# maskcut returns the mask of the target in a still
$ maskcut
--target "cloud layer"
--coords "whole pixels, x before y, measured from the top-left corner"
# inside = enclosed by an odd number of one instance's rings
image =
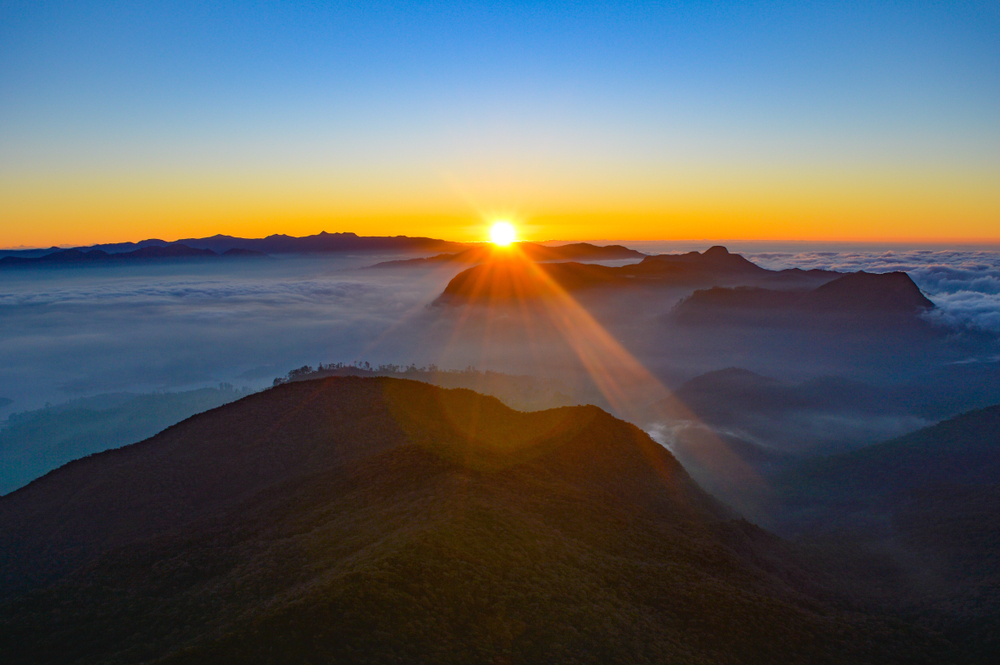
[[[174,389],[228,381],[257,388],[296,365],[363,359],[375,361],[423,361],[385,337],[419,313],[444,287],[437,278],[422,280],[350,270],[350,263],[316,259],[287,260],[222,267],[199,265],[147,266],[130,269],[78,269],[7,272],[0,296],[0,316],[4,320],[3,344],[0,348],[0,396],[16,399],[5,411],[31,408],[77,395],[104,391]]]
[[[97,392],[171,390],[215,385],[221,381],[257,388],[303,364],[357,361],[429,364],[459,368],[468,364],[518,373],[574,371],[578,361],[565,342],[501,316],[483,322],[426,307],[442,290],[451,274],[354,270],[378,261],[373,256],[353,259],[322,257],[262,261],[149,265],[126,268],[73,268],[4,272],[0,300],[3,343],[0,347],[0,397],[16,400],[0,409],[0,418],[10,413]],[[940,325],[986,333],[991,341],[1000,330],[1000,251],[746,252],[747,257],[769,268],[797,267],[879,271],[906,270],[939,307],[932,317]],[[831,349],[829,356],[817,357],[811,342],[741,335],[737,338],[690,336],[632,315],[627,307],[608,323],[644,365],[661,376],[682,378],[726,366],[746,366],[768,373],[787,370],[795,375],[847,372],[850,349]],[[941,361],[961,359],[962,350]],[[967,356],[983,356],[977,346]]]

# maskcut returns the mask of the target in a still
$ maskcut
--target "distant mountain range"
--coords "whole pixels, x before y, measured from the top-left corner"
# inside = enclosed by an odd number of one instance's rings
[[[258,251],[239,248],[231,248],[220,254],[210,249],[198,249],[182,244],[174,243],[165,246],[151,245],[127,252],[111,253],[98,249],[83,251],[76,249],[62,250],[36,257],[6,256],[0,259],[0,267],[90,264],[117,264],[162,259],[189,259],[266,257],[267,255]]]
[[[0,499],[0,659],[6,663],[136,662],[178,663],[435,662],[783,662],[907,662],[944,653],[952,646],[919,623],[865,602],[863,593],[813,555],[737,518],[698,487],[671,455],[640,430],[593,407],[568,407],[532,413],[513,412],[493,398],[401,380],[345,377],[287,383],[191,418],[141,443],[79,459]]]
[[[677,305],[669,318],[680,323],[714,322],[789,314],[794,322],[815,314],[831,313],[838,314],[914,315],[935,307],[904,272],[872,274],[862,272],[847,274],[832,271],[792,269],[773,271],[758,266],[739,255],[717,246],[700,253],[648,256],[638,263],[617,267],[570,262],[534,263],[518,257],[503,255],[465,270],[452,279],[436,302],[445,305],[500,305],[511,302],[537,301],[556,298],[562,293],[590,289],[611,293],[648,289],[713,287],[705,290],[698,290]]]
[[[719,285],[778,285],[784,288],[813,287],[839,277],[840,273],[818,270],[804,271],[800,269],[773,271],[757,266],[740,255],[730,253],[725,247],[715,246],[702,253],[670,254],[647,256],[637,263],[616,267],[569,262],[539,264],[538,269],[526,269],[525,262],[516,256],[498,258],[463,271],[450,282],[438,302],[444,304],[483,304],[519,300],[546,299],[560,291],[575,291],[583,289],[659,288]]]
[[[416,252],[425,253],[456,252],[467,249],[470,245],[421,237],[393,236],[359,236],[353,233],[321,233],[311,236],[297,237],[281,234],[270,235],[265,238],[244,238],[222,235],[200,238],[181,239],[171,242],[155,239],[144,240],[137,243],[113,243],[74,248],[74,250],[84,254],[95,250],[110,254],[132,253],[146,248],[180,246],[196,250],[210,250],[217,254],[224,254],[234,250],[257,252],[267,254],[338,252],[379,253],[399,253]],[[67,251],[57,246],[46,249],[16,250],[0,250],[0,257],[38,258]]]
[[[526,242],[518,243],[512,248],[498,248],[491,244],[466,244],[421,237],[369,237],[348,233],[323,233],[304,237],[277,235],[254,239],[220,235],[169,242],[153,239],[132,243],[114,243],[67,249],[55,247],[29,250],[0,250],[0,266],[21,265],[45,265],[170,258],[212,258],[216,256],[261,256],[275,254],[346,253],[393,254],[438,253],[428,258],[403,259],[375,264],[374,268],[407,268],[446,265],[472,265],[492,260],[498,255],[508,255],[512,250],[532,261],[591,261],[641,259],[646,254],[617,245],[603,247],[585,243],[550,246]]]
[[[437,267],[443,265],[479,264],[504,259],[515,253],[519,256],[535,262],[564,261],[596,261],[634,259],[642,259],[648,255],[619,245],[597,246],[587,243],[577,243],[555,246],[550,246],[527,242],[520,242],[508,247],[499,247],[492,245],[479,245],[456,253],[442,254],[431,257],[391,261],[376,264],[373,268],[396,268]]]

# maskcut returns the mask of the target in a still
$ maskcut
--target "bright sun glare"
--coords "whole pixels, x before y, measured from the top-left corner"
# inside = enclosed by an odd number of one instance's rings
[[[514,227],[510,222],[504,221],[497,221],[492,225],[490,233],[492,243],[501,246],[508,246],[516,240],[516,231]]]

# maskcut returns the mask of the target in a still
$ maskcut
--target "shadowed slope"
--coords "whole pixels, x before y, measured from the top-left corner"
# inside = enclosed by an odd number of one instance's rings
[[[407,380],[342,378],[290,383],[192,418],[143,443],[81,459],[0,500],[0,545],[5,600],[0,603],[0,657],[6,662],[545,662],[885,662],[927,646],[924,638],[853,613],[815,586],[815,575],[792,547],[729,514],[695,485],[672,456],[638,429],[589,406],[523,414],[467,390],[444,390]]]
[[[883,555],[912,577],[908,592],[919,598],[923,611],[949,617],[942,630],[957,644],[955,651],[966,662],[996,663],[1000,657],[1000,485],[1000,405],[967,413],[898,438],[849,453],[806,461],[775,478],[774,491],[784,531],[838,546],[850,545]]]
[[[866,512],[881,504],[887,507],[896,507],[907,502],[911,496],[952,488],[969,488],[991,492],[1000,500],[1000,405],[967,413],[887,442],[874,445],[852,452],[804,462],[795,472],[781,480],[789,488],[798,488],[807,497],[850,496],[848,510]],[[842,509],[843,505],[831,504],[828,509],[832,515]],[[996,508],[1000,515],[1000,502]]]

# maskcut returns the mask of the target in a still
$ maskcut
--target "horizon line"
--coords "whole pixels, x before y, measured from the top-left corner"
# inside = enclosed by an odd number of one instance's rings
[[[1000,250],[1000,237],[987,238],[921,237],[916,238],[902,237],[854,238],[791,238],[783,237],[761,238],[720,237],[654,238],[604,238],[576,238],[522,239],[517,242],[530,242],[538,244],[567,243],[604,243],[608,244],[641,243],[710,243],[714,245],[723,245],[727,243],[774,244],[812,244],[821,245],[832,244],[855,245],[927,245],[973,247],[995,247]],[[152,240],[158,240],[168,244],[178,243],[184,240],[199,240],[220,236],[249,240],[261,240],[273,236],[284,236],[294,238],[306,238],[321,235],[352,234],[361,238],[422,238],[459,244],[488,244],[490,240],[459,240],[419,235],[395,234],[380,234],[364,235],[351,231],[322,231],[298,236],[277,232],[259,236],[243,236],[219,233],[195,237],[191,236],[171,240],[155,237],[146,237],[135,240],[122,240],[100,241],[84,244],[23,245],[0,247],[0,251],[30,251],[56,248],[61,250],[130,243],[135,244]]]

